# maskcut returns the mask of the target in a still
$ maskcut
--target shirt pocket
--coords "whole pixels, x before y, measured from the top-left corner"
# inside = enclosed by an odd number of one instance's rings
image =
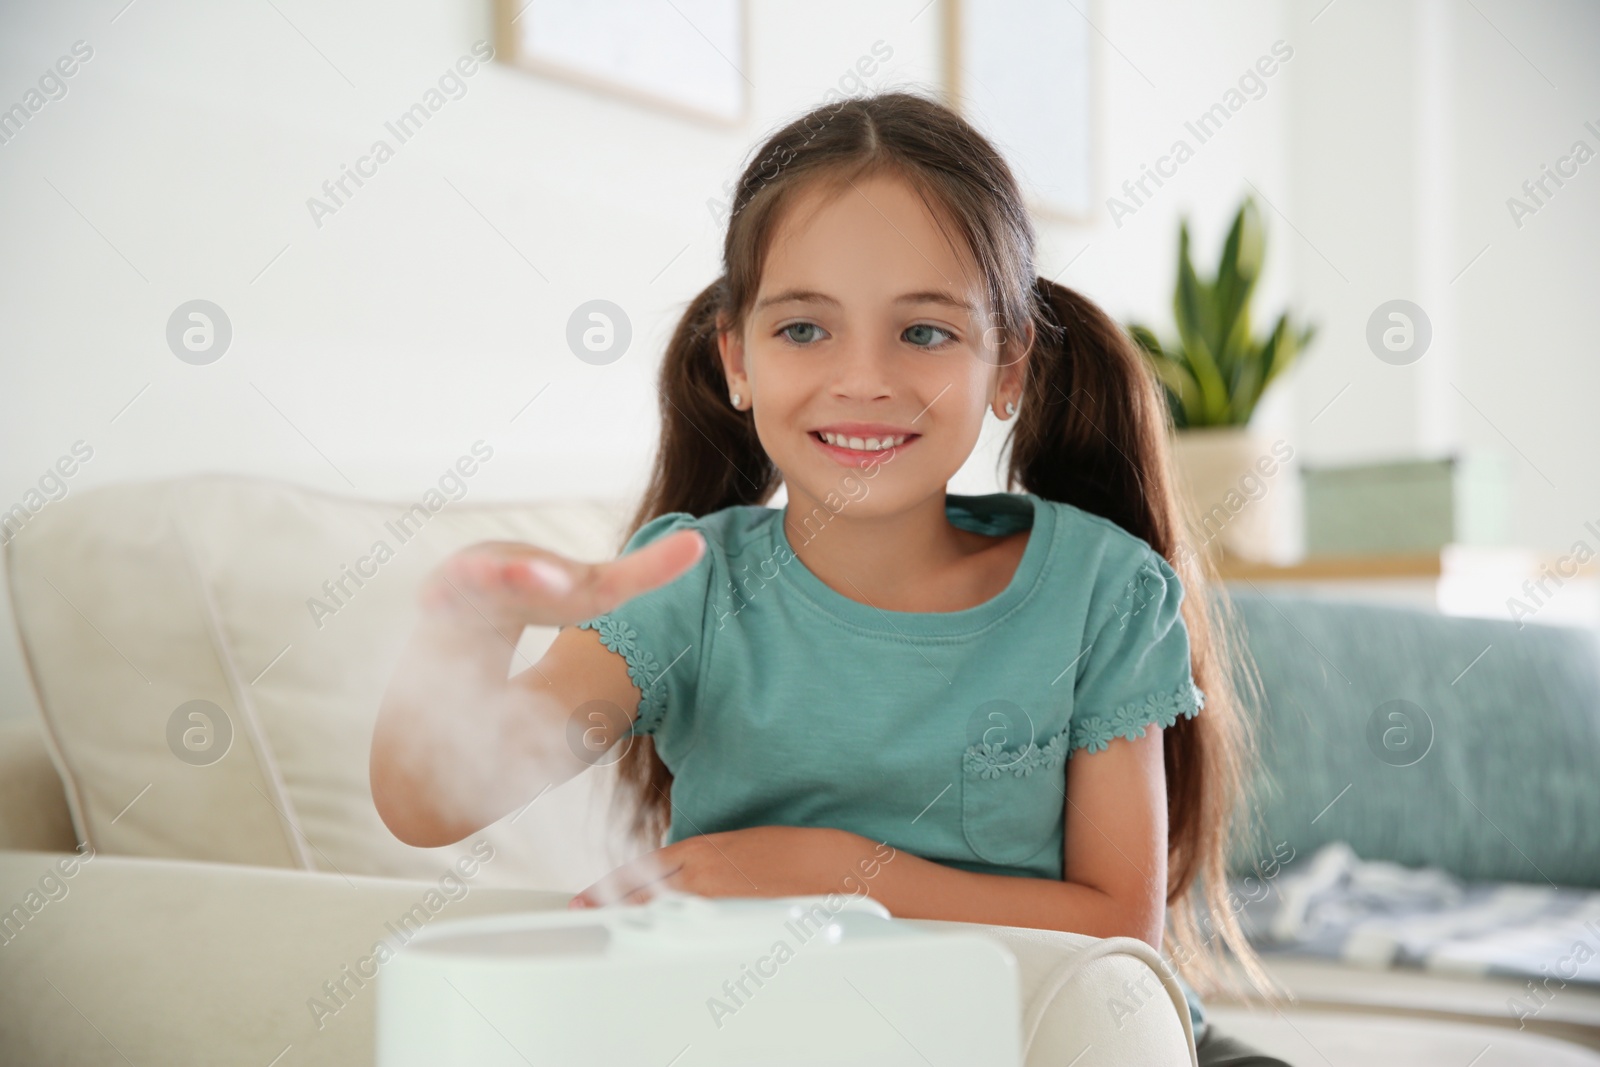
[[[970,745],[962,754],[962,831],[969,849],[984,862],[1002,866],[1022,866],[1049,848],[1063,845],[1057,833],[1065,803],[1064,763],[1067,755],[1067,738],[1064,733],[1054,736],[1042,748],[1030,740],[1024,748],[981,743]]]

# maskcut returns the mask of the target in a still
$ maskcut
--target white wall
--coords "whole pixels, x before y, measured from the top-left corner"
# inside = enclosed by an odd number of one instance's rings
[[[109,0],[75,5],[6,3],[0,10],[0,107],[8,107],[80,39],[95,53],[0,154],[0,507],[16,502],[80,438],[95,448],[70,489],[212,469],[253,472],[362,496],[414,497],[478,437],[497,453],[471,486],[477,498],[636,492],[654,447],[653,369],[682,305],[715,276],[721,235],[709,208],[763,135],[815,103],[880,39],[895,53],[872,87],[939,84],[941,10],[920,0],[794,4],[750,0],[752,119],[740,130],[717,129],[491,64],[332,217],[315,226],[305,204],[491,27],[486,0],[263,4]],[[1344,0],[1303,4],[1103,0],[1087,8],[1095,25],[1100,201],[1151,163],[1280,38],[1295,56],[1130,219],[1043,225],[1041,271],[1087,292],[1118,316],[1168,322],[1178,215],[1189,213],[1201,263],[1210,260],[1240,197],[1255,187],[1270,200],[1267,275],[1256,307],[1264,320],[1288,301],[1324,328],[1310,359],[1261,414],[1312,458],[1398,453],[1438,439],[1501,440],[1447,385],[1453,380],[1560,488],[1520,466],[1520,537],[1543,547],[1566,547],[1584,517],[1600,518],[1587,410],[1597,378],[1592,324],[1600,163],[1593,163],[1520,232],[1511,230],[1501,201],[1600,117],[1597,13],[1579,0],[1531,9],[1480,0],[1475,10]],[[1432,292],[1488,242],[1492,247],[1453,288],[1456,313],[1440,315],[1439,360],[1401,369],[1378,363],[1361,341],[1370,308],[1392,296]],[[570,310],[595,296],[618,302],[633,319],[634,345],[620,362],[597,368],[572,358],[563,337]],[[235,330],[228,355],[207,367],[175,360],[163,337],[171,310],[194,297],[222,305]],[[0,640],[0,716],[31,713],[9,617]],[[992,489],[997,423],[953,489]],[[1419,223],[1433,183],[1449,179],[1453,198]]]
[[[1600,539],[1583,528],[1590,521],[1600,528],[1600,437],[1595,413],[1600,392],[1600,67],[1600,6],[1575,2],[1551,6],[1545,19],[1520,18],[1510,4],[1491,27],[1468,11],[1459,12],[1459,60],[1451,81],[1460,136],[1453,167],[1458,181],[1453,262],[1463,265],[1487,245],[1488,249],[1458,284],[1463,361],[1459,387],[1480,410],[1457,404],[1464,440],[1513,447],[1518,495],[1517,531],[1521,540],[1565,552],[1580,538],[1600,550]],[[1594,155],[1536,214],[1515,225],[1505,201],[1582,139]]]
[[[1535,215],[1515,224],[1506,201],[1580,139],[1600,154],[1600,6],[1579,2],[1524,4],[1426,0],[1400,5],[1373,0],[1341,0],[1305,28],[1290,143],[1297,235],[1280,239],[1292,253],[1298,298],[1324,325],[1322,338],[1298,378],[1296,420],[1307,457],[1327,462],[1482,448],[1500,452],[1514,473],[1514,541],[1555,553],[1567,552],[1579,537],[1600,548],[1582,524],[1600,520],[1600,487],[1593,413],[1600,377],[1596,324],[1600,283],[1600,155],[1583,166]],[[1418,302],[1434,322],[1434,345],[1415,365],[1393,367],[1374,358],[1363,337],[1367,318],[1376,306],[1395,297]]]

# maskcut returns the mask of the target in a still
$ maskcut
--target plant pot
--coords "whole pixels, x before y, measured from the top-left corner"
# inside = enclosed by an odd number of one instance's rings
[[[1288,441],[1241,427],[1208,427],[1176,431],[1173,450],[1181,500],[1186,510],[1194,550],[1254,562],[1278,562],[1289,554],[1292,470],[1286,469],[1295,453]]]

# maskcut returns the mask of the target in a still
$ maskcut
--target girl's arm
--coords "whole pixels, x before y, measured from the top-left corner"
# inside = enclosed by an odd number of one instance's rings
[[[572,712],[590,700],[606,701],[617,707],[632,707],[628,694],[636,692],[619,657],[604,648],[594,630],[564,629],[540,661],[508,679],[519,628],[430,619],[420,624],[411,636],[385,694],[374,731],[369,766],[373,801],[383,822],[399,840],[416,847],[436,847],[457,842],[590,767],[566,742]]]
[[[420,590],[421,618],[403,650],[379,707],[368,768],[375,807],[388,828],[404,843],[434,848],[460,840],[585,770],[631,726],[640,696],[622,658],[604,647],[594,630],[564,629],[537,664],[512,663],[516,644],[526,625],[562,625],[588,619],[678,576],[696,561],[705,547],[697,534],[671,535],[614,562],[593,564],[572,561],[531,545],[487,541],[459,552],[440,565]],[[589,719],[594,708],[612,712]]]
[[[1098,754],[1080,750],[1070,761],[1066,777],[1064,879],[1060,881],[963,871],[899,852],[871,878],[856,877],[895,917],[939,919],[1068,931],[1100,937],[1128,936],[1143,940],[1159,951],[1165,915],[1167,838],[1166,795],[1161,728],[1152,724],[1138,741],[1117,738]],[[871,852],[877,843],[860,838],[841,845],[841,851]]]

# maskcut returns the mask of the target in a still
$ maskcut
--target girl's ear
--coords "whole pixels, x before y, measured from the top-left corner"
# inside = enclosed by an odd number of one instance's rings
[[[1031,321],[1019,345],[1005,347],[1012,350],[1000,353],[995,382],[994,404],[998,400],[998,405],[1003,411],[1004,397],[1020,408],[1025,385],[1026,368],[1030,359],[1039,358],[1039,353],[1035,349],[1036,332]]]
[[[716,320],[716,333],[718,350],[730,394],[739,392],[745,399],[750,396],[745,368],[743,337],[742,332],[729,330],[725,313],[718,312]]]

